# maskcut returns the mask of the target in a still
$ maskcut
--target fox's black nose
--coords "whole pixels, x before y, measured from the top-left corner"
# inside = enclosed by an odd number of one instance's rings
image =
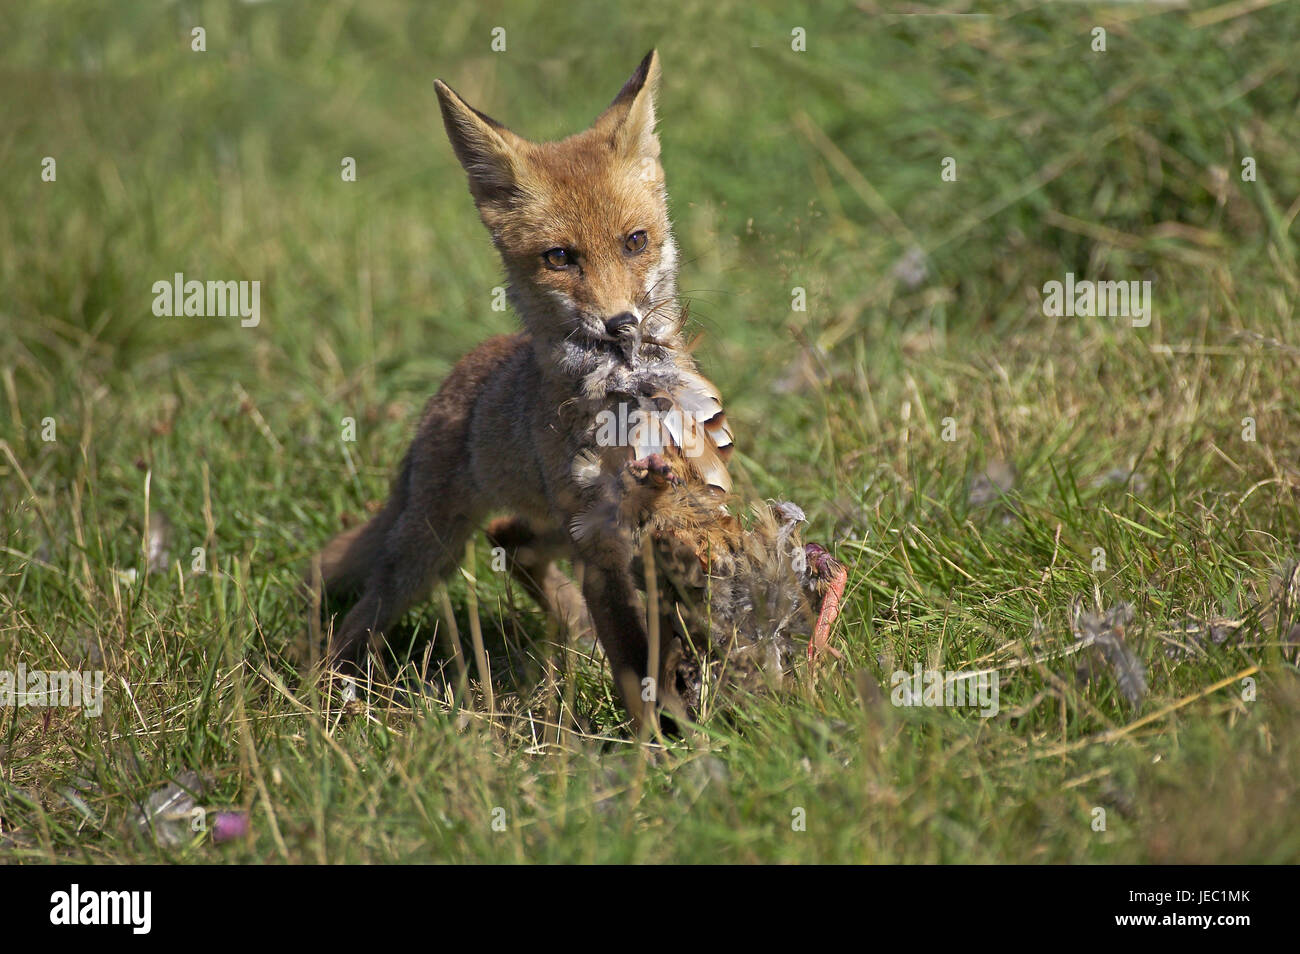
[[[617,336],[622,329],[636,326],[638,322],[637,317],[630,312],[624,312],[609,318],[605,322],[605,326],[608,333],[612,336]]]

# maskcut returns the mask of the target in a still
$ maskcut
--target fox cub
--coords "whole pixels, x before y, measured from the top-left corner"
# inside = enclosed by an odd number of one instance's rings
[[[677,251],[671,232],[654,113],[660,68],[651,50],[611,104],[588,130],[558,142],[531,143],[472,107],[442,82],[435,83],[446,132],[468,179],[471,195],[505,266],[509,300],[522,321],[522,332],[489,339],[461,360],[427,405],[384,507],[370,522],[332,539],[320,557],[325,592],[357,600],[334,632],[328,655],[334,665],[352,665],[415,602],[457,567],[468,536],[493,512],[505,512],[488,527],[489,539],[512,553],[512,571],[543,607],[572,627],[593,627],[627,709],[636,717],[649,664],[645,616],[632,571],[633,537],[619,520],[606,483],[583,478],[594,467],[614,471],[658,446],[610,439],[607,416],[615,411],[679,409],[667,443],[686,450],[695,477],[721,494],[731,487],[725,467],[732,440],[716,390],[699,374],[682,337],[684,314],[676,294]],[[581,568],[581,594],[552,561],[562,555]]]

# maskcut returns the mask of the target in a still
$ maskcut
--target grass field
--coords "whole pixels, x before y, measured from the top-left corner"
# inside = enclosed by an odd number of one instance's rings
[[[0,861],[1300,862],[1294,795],[1300,772],[1300,688],[1294,656],[1300,617],[1300,364],[1298,2],[761,5],[723,0],[644,5],[357,2],[18,3],[0,6],[0,658],[6,670],[103,670],[103,711],[0,707]],[[585,127],[653,45],[663,57],[660,132],[700,363],[725,394],[740,450],[734,471],[746,497],[795,499],[851,574],[836,642],[846,655],[786,698],[749,698],[663,748],[637,745],[614,702],[608,674],[584,646],[558,652],[538,611],[478,555],[448,590],[466,650],[475,612],[492,651],[495,715],[477,685],[459,698],[437,601],[414,611],[394,639],[406,664],[397,684],[352,701],[304,676],[320,651],[293,587],[314,549],[381,501],[423,403],[461,353],[515,320],[492,306],[500,271],[440,126],[434,77],[526,136],[551,139]],[[261,321],[155,317],[153,284],[175,275],[261,282]],[[999,671],[1000,712],[891,705],[890,674],[914,668]],[[1046,316],[1043,287],[1067,277],[1152,283],[1152,319]],[[1075,614],[1133,605],[1125,637],[1150,687],[1130,702],[1096,645],[1079,652]],[[215,843],[215,824],[195,825],[178,779],[207,814],[248,812],[248,835]]]

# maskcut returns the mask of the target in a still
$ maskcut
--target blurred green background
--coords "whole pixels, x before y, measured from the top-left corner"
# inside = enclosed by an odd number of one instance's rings
[[[1202,27],[1178,5],[972,4],[812,4],[803,9],[723,2],[611,6],[378,3],[17,3],[0,12],[4,65],[0,145],[5,201],[0,237],[7,355],[29,400],[56,407],[89,378],[131,389],[183,373],[205,387],[238,379],[255,394],[268,380],[326,393],[359,374],[365,398],[429,388],[453,358],[487,334],[512,327],[512,316],[489,309],[499,272],[442,132],[431,81],[441,76],[482,109],[530,138],[555,138],[583,128],[612,97],[646,49],[657,45],[664,61],[661,125],[675,220],[685,252],[682,286],[707,337],[702,354],[742,417],[769,413],[762,400],[796,333],[830,346],[857,337],[875,354],[911,334],[960,336],[966,342],[1071,331],[1048,327],[1034,305],[1037,288],[1068,271],[1097,278],[1160,277],[1160,309],[1167,323],[1206,288],[1205,263],[1258,259],[1269,243],[1291,262],[1286,210],[1300,175],[1293,130],[1300,88],[1288,54],[1300,20],[1294,2]],[[155,319],[150,285],[176,272],[263,281],[265,324],[253,333],[220,321]],[[921,288],[900,285],[892,270],[914,247],[929,258]],[[1257,158],[1258,181],[1246,188],[1238,176],[1243,155]],[[808,289],[808,312],[790,312],[791,287]],[[58,184],[41,182],[39,161],[56,157]],[[190,51],[192,26],[204,26],[208,52]],[[358,181],[341,181],[341,157],[357,159]],[[1108,28],[1106,53],[1091,50],[1094,24]],[[944,156],[956,159],[957,182],[940,181]],[[494,28],[506,30],[506,51],[491,52]],[[792,51],[793,28],[806,30],[806,52]]]

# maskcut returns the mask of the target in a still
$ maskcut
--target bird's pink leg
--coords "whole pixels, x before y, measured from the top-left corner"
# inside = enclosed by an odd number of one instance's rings
[[[837,660],[842,658],[842,654],[834,647],[829,644],[831,629],[840,612],[840,606],[847,583],[847,568],[819,547],[820,552],[814,556],[819,573],[829,570],[830,578],[826,585],[826,590],[813,636],[808,645],[808,658],[810,663],[815,664],[818,656],[822,651],[828,652]]]

